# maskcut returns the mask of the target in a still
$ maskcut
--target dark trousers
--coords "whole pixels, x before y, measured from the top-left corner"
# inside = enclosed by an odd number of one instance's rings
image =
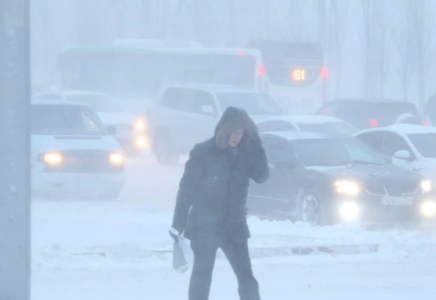
[[[212,280],[212,276],[217,250],[221,248],[229,261],[238,281],[238,291],[241,300],[260,300],[259,291],[259,286],[253,274],[249,254],[247,241],[237,243],[229,240],[221,244],[209,242],[206,240],[194,240],[190,242],[194,253],[194,264],[191,276],[189,290],[189,300],[207,300],[209,296],[210,288]]]

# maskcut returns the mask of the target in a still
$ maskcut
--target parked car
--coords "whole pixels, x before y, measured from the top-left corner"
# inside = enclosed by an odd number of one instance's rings
[[[377,129],[371,129],[360,132],[354,135],[359,139],[365,142],[381,153],[387,158],[391,160],[393,164],[399,167],[416,172],[431,180],[436,184],[436,128],[432,127],[427,127],[412,125],[403,125],[399,124]]]
[[[350,136],[358,132],[356,128],[344,121],[336,118],[317,115],[287,115],[285,116],[280,116],[268,118],[257,123],[260,132],[267,132],[290,131],[296,130],[299,131],[312,132],[331,135],[348,135]]]
[[[293,132],[263,133],[261,137],[270,165],[270,179],[264,184],[250,186],[248,203],[249,213],[258,216],[307,222],[313,225],[321,225],[334,224],[342,221],[359,219],[366,222],[413,222],[423,215],[433,217],[436,213],[436,202],[427,198],[429,190],[429,182],[417,174],[388,164],[382,156],[368,145],[352,137],[331,137],[295,131]]]
[[[413,103],[401,101],[397,101],[386,99],[341,99],[328,102],[316,114],[339,118],[349,123],[360,130],[370,128],[387,126],[389,125],[402,123],[403,124],[409,124],[424,125],[424,119],[420,116],[416,107]]]
[[[153,152],[161,164],[170,164],[176,162],[180,154],[188,153],[195,144],[213,136],[215,127],[220,117],[227,107],[232,106],[245,109],[255,122],[268,117],[282,114],[281,110],[273,99],[266,94],[253,90],[235,89],[223,86],[203,85],[169,85],[163,89],[156,101],[147,113],[147,128],[150,138]]]
[[[76,102],[90,106],[94,109],[105,126],[112,132],[119,143],[121,144],[128,154],[136,156],[140,154],[148,145],[148,142],[145,136],[145,123],[144,119],[123,111],[121,107],[113,100],[105,94],[86,91],[76,91],[62,90],[60,91],[46,92],[35,95],[36,100],[41,99],[62,100]]]
[[[433,126],[436,126],[436,93],[429,97],[424,107],[424,115],[428,123]]]
[[[112,198],[117,198],[125,183],[125,155],[123,150],[114,138],[106,132],[104,127],[97,115],[90,107],[72,102],[61,101],[40,100],[32,103],[31,110],[31,164],[32,190],[33,194],[85,195]]]

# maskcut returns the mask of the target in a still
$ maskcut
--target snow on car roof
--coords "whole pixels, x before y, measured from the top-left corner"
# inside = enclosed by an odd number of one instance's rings
[[[436,133],[436,127],[418,125],[408,124],[396,124],[385,127],[368,129],[359,132],[358,134],[356,135],[368,132],[386,131],[393,132],[405,135],[412,134],[423,134]]]
[[[319,115],[285,115],[283,116],[271,117],[260,121],[259,123],[270,121],[278,120],[285,121],[292,123],[314,123],[318,124],[329,123],[335,122],[346,123],[346,122],[340,119],[332,117]]]
[[[82,95],[90,95],[107,96],[103,93],[95,92],[93,91],[79,90],[56,90],[52,91],[47,91],[35,94],[34,98],[35,97],[42,97],[48,95],[61,95],[65,96]]]
[[[228,85],[211,84],[191,83],[175,83],[171,84],[165,85],[163,89],[172,88],[184,88],[199,89],[212,92],[221,93],[245,93],[266,94],[264,93],[254,89],[243,88],[235,87]]]
[[[43,99],[33,100],[32,99],[31,104],[32,106],[39,105],[50,105],[69,106],[79,106],[90,107],[87,105],[76,102],[68,101],[61,101],[49,99],[45,99],[41,98]]]
[[[294,140],[313,139],[326,139],[334,138],[333,136],[325,135],[317,133],[300,131],[281,131],[279,132],[271,132],[261,133],[261,135],[272,135],[277,136],[290,141]]]
[[[338,98],[340,99],[336,99],[329,101],[329,103],[332,102],[340,103],[341,102],[346,103],[350,102],[349,103],[375,103],[394,103],[392,104],[399,103],[411,103],[403,100],[399,100],[388,98]]]

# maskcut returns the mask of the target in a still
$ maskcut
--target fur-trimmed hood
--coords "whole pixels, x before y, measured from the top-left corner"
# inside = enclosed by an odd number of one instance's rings
[[[218,148],[222,149],[226,149],[229,145],[229,140],[232,133],[233,132],[240,129],[244,130],[244,140],[248,140],[254,135],[258,133],[258,130],[255,124],[249,117],[245,110],[233,107],[228,107],[223,114],[215,129],[215,141]]]

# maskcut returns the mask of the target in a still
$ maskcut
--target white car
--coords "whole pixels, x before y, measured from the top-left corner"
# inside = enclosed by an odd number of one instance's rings
[[[436,128],[417,125],[398,124],[382,128],[365,130],[358,133],[355,137],[365,142],[383,154],[387,158],[391,160],[394,165],[422,174],[424,178],[427,178],[436,183]]]
[[[40,93],[34,96],[34,100],[43,99],[60,100],[76,102],[87,105],[93,108],[97,113],[102,122],[124,148],[128,154],[134,155],[138,155],[148,146],[148,142],[145,136],[145,123],[143,119],[132,114],[126,112],[113,100],[105,94],[86,91],[74,91],[62,90],[60,91],[46,92]]]
[[[279,116],[266,119],[257,123],[260,132],[295,131],[293,130],[300,131],[311,132],[330,135],[342,135],[349,136],[355,134],[358,130],[347,122],[336,118],[316,115],[287,115],[285,116]]]
[[[266,94],[253,90],[237,89],[224,86],[192,84],[169,85],[163,89],[155,102],[146,115],[147,128],[153,152],[161,164],[170,164],[176,162],[180,154],[188,153],[194,145],[213,136],[215,127],[223,112],[230,106],[245,109],[250,116],[256,122],[272,116],[282,115],[282,111],[274,100]]]
[[[72,102],[42,100],[33,102],[31,108],[31,166],[32,192],[37,195],[87,195],[108,198],[117,198],[125,183],[125,156],[124,151],[113,136],[107,134],[97,115],[90,107]]]

